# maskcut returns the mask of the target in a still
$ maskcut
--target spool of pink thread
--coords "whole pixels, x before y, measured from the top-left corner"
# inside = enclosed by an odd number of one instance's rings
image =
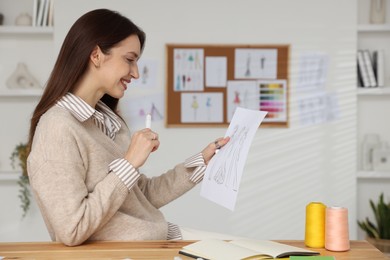
[[[327,207],[326,210],[325,233],[325,249],[332,251],[348,251],[350,248],[349,234],[348,219],[348,209],[341,207]]]

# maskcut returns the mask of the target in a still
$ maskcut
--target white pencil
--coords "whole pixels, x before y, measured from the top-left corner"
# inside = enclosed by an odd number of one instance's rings
[[[152,129],[151,128],[151,121],[152,119],[151,114],[147,114],[146,117],[146,122],[145,120],[146,128]]]

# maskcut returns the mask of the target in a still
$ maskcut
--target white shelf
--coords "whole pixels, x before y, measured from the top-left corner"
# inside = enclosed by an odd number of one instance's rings
[[[4,171],[0,171],[0,181],[15,181],[19,180],[19,178],[21,174],[21,172],[17,171],[8,172]]]
[[[390,24],[359,24],[357,28],[358,30],[358,32],[390,32]]]
[[[52,27],[43,27],[23,26],[0,26],[0,34],[20,35],[27,34],[33,34],[37,35],[38,34],[49,35],[53,34],[54,30],[54,28]]]
[[[390,95],[390,87],[386,87],[380,88],[379,87],[373,88],[366,88],[358,87],[357,92],[358,95]]]
[[[360,179],[389,179],[390,181],[390,171],[360,171],[357,173],[357,177]]]
[[[43,89],[9,89],[7,90],[0,90],[0,98],[3,97],[40,97],[43,93]]]

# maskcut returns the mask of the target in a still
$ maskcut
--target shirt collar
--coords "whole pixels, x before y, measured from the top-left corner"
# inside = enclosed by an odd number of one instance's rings
[[[73,116],[81,122],[83,122],[90,118],[95,112],[96,110],[93,108],[81,98],[71,93],[68,93],[60,99],[56,104],[60,106],[67,109]]]
[[[99,111],[90,106],[89,104],[79,97],[71,93],[67,93],[56,103],[61,107],[65,108],[77,119],[81,122],[85,121],[93,116],[102,122],[104,122],[104,115],[106,115],[111,122],[113,129],[115,132],[119,130],[121,126],[120,120],[118,117],[106,104],[99,100],[97,104],[97,108],[101,111]]]

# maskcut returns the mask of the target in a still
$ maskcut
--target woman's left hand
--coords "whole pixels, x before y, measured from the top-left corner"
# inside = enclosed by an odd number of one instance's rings
[[[214,142],[210,143],[207,147],[203,149],[201,153],[202,153],[206,166],[215,154],[217,150],[218,150],[230,141],[230,137],[226,137],[224,138],[219,138]]]

